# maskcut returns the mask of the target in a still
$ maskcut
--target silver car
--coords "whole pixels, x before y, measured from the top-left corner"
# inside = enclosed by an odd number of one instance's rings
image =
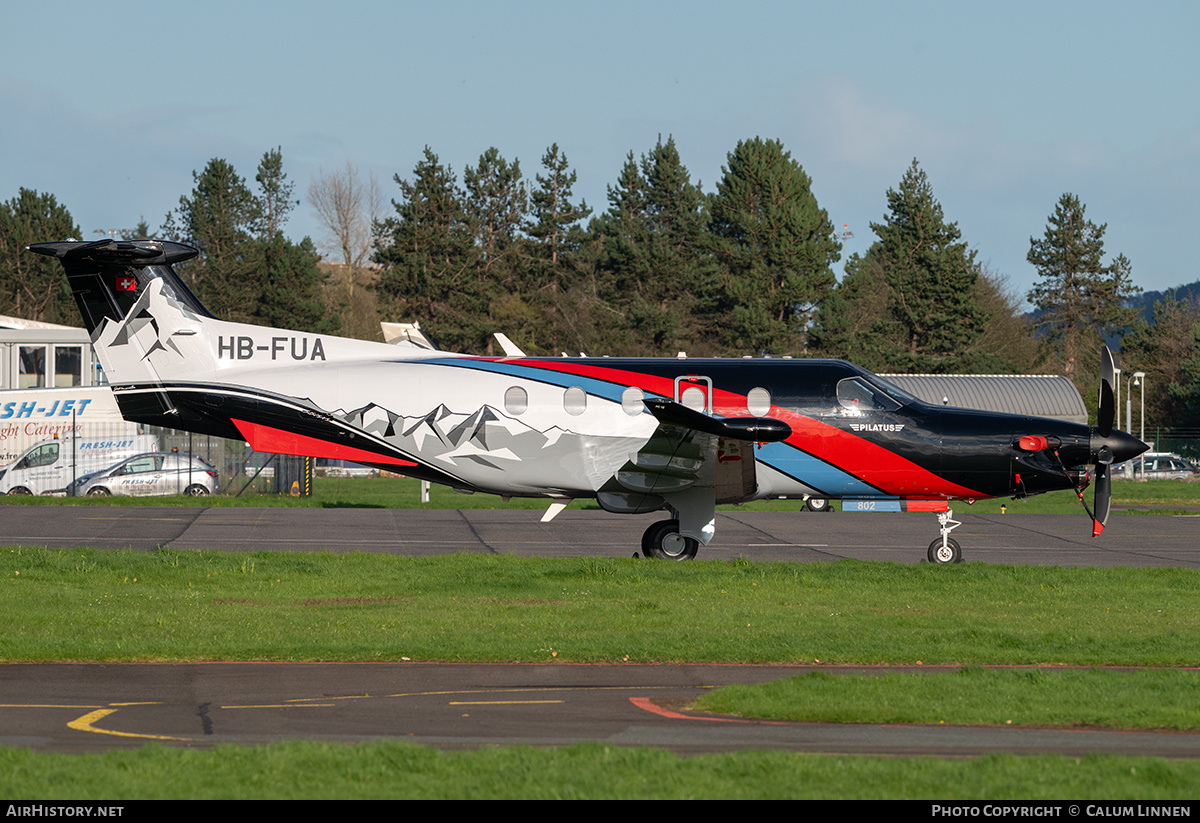
[[[78,478],[67,490],[68,495],[110,496],[114,495],[149,496],[182,494],[190,496],[201,496],[215,493],[218,489],[217,470],[201,457],[173,452],[151,452],[126,459],[106,469]]]
[[[1115,477],[1122,477],[1127,468],[1131,476],[1138,479],[1199,479],[1200,471],[1192,462],[1174,453],[1149,452],[1125,464],[1118,466],[1114,472]]]

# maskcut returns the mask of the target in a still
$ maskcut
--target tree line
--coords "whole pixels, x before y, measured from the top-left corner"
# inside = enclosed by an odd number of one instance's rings
[[[326,265],[310,237],[294,244],[282,230],[297,201],[279,148],[264,153],[251,187],[224,159],[212,158],[155,233],[143,222],[130,234],[178,240],[199,247],[202,256],[180,268],[185,278],[215,315],[244,322],[378,339],[378,319],[417,321],[443,349],[495,355],[494,332],[506,332],[530,353],[645,356],[748,355],[844,357],[881,373],[1062,373],[1093,403],[1101,339],[1124,336],[1124,360],[1170,390],[1156,394],[1157,414],[1200,421],[1200,316],[1195,305],[1164,299],[1148,324],[1125,304],[1137,292],[1128,258],[1104,256],[1105,225],[1092,223],[1077,195],[1063,194],[1039,237],[1031,237],[1027,259],[1039,275],[1028,295],[1013,294],[1003,276],[989,269],[944,213],[926,173],[915,159],[886,194],[886,209],[866,252],[846,258],[840,281],[835,275],[842,239],[812,193],[810,177],[778,140],[746,139],[729,152],[714,191],[705,193],[684,165],[670,136],[639,156],[630,151],[599,213],[574,194],[577,176],[559,145],[547,147],[532,178],[524,177],[520,164],[489,148],[459,176],[428,147],[408,177],[396,173],[390,204],[375,177],[363,181],[353,165],[314,177],[306,192],[322,226]],[[0,312],[55,322],[79,323],[73,302],[47,259],[21,252],[27,243],[82,234],[54,196],[23,189],[9,202],[0,202]],[[1036,308],[1031,316],[1022,311],[1025,298]]]

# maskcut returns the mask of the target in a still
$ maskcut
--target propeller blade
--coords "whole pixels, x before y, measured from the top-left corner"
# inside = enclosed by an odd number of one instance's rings
[[[1110,351],[1107,346],[1102,346],[1100,366],[1100,379],[1098,403],[1097,428],[1102,437],[1108,437],[1111,433],[1116,413],[1114,389],[1115,377],[1115,365]]]
[[[1104,529],[1111,505],[1111,476],[1109,471],[1113,458],[1111,450],[1106,447],[1101,449],[1096,468],[1096,480],[1094,496],[1093,537],[1099,536]]]

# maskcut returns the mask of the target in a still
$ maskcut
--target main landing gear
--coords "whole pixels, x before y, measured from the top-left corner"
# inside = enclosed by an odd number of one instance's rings
[[[679,535],[679,520],[672,519],[657,521],[647,529],[642,538],[643,555],[648,558],[682,561],[694,559],[698,551],[699,543],[696,539]]]
[[[960,545],[948,535],[962,523],[952,519],[953,511],[948,509],[945,513],[938,513],[938,520],[940,525],[941,537],[933,541],[928,547],[927,556],[928,562],[939,564],[962,563],[962,554]]]

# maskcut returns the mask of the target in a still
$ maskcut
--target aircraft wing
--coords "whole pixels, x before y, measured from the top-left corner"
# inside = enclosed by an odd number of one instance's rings
[[[711,416],[665,398],[646,398],[643,402],[659,424],[651,438],[617,473],[612,484],[598,496],[604,508],[620,511],[653,511],[666,506],[678,513],[681,534],[707,544],[713,535],[715,506],[719,501],[744,499],[756,490],[753,442],[779,442],[791,435],[793,429],[786,423],[773,418],[757,417],[724,418]]]

